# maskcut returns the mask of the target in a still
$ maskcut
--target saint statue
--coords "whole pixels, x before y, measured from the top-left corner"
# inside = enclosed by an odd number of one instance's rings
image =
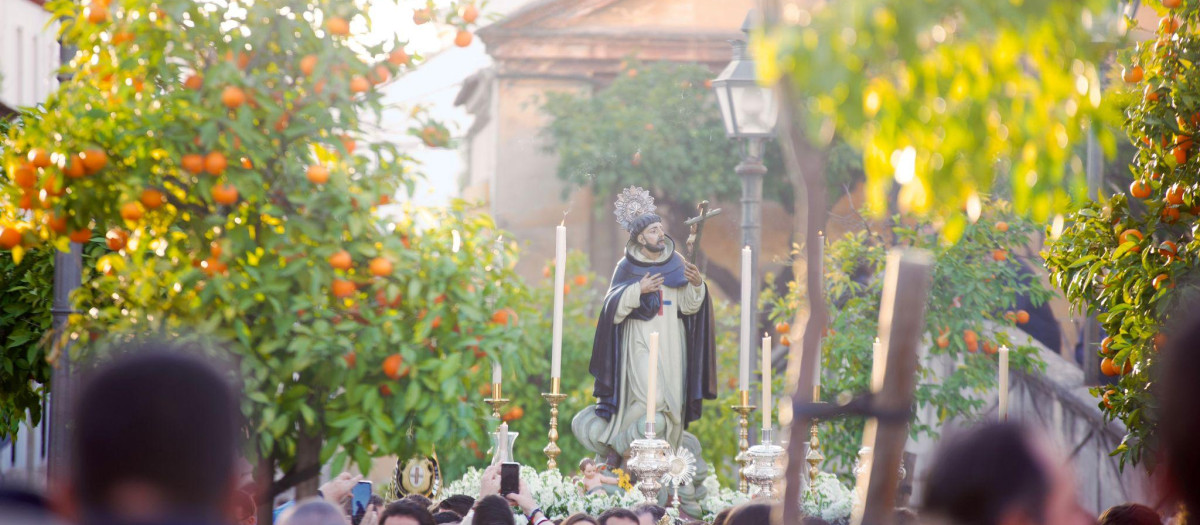
[[[700,417],[702,400],[716,398],[715,327],[711,300],[700,270],[677,253],[647,190],[631,186],[618,197],[615,213],[619,224],[630,234],[625,251],[615,270],[598,319],[589,370],[595,379],[593,394],[598,403],[581,410],[572,421],[573,432],[583,445],[615,468],[623,465],[630,442],[643,436],[648,417],[654,417],[656,435],[671,444],[673,450],[683,446],[700,458],[700,443],[685,428]],[[656,414],[647,415],[649,340],[651,332],[659,334]],[[703,497],[701,483],[708,467],[699,461],[694,486],[679,489],[685,512],[697,501]]]

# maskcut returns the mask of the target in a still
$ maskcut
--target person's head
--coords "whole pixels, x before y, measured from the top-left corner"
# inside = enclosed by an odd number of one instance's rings
[[[598,525],[639,525],[639,521],[637,515],[632,511],[622,508],[614,508],[606,511],[598,517]]]
[[[144,343],[102,367],[85,380],[76,400],[70,489],[82,515],[100,514],[122,519],[149,519],[171,515],[212,518],[228,513],[237,484],[237,433],[241,423],[237,397],[217,368],[198,357],[179,353],[184,349],[168,343]]]
[[[638,246],[649,252],[656,253],[662,253],[666,248],[666,243],[667,233],[660,217],[656,215],[651,214],[640,217],[637,222],[639,224],[645,221],[646,225],[639,230],[635,230],[632,236]]]
[[[1180,501],[1191,516],[1200,516],[1200,447],[1196,447],[1196,436],[1200,435],[1200,404],[1195,401],[1200,398],[1200,349],[1197,342],[1200,337],[1200,317],[1192,315],[1176,327],[1168,338],[1167,346],[1162,352],[1159,370],[1160,377],[1155,387],[1155,396],[1159,404],[1157,434],[1160,441],[1161,457],[1158,463],[1163,470],[1161,492]]]
[[[725,522],[726,525],[767,525],[771,523],[771,514],[772,510],[771,505],[764,503],[749,503],[735,508],[730,514]]]
[[[911,509],[905,507],[895,508],[893,515],[893,525],[916,525],[919,523],[917,514]]]
[[[666,513],[666,509],[657,505],[649,503],[644,503],[634,507],[633,512],[638,518],[640,525],[655,525],[661,520]]]
[[[589,457],[585,457],[580,461],[579,466],[579,470],[583,475],[587,476],[591,476],[597,472],[597,467],[594,459]]]
[[[465,516],[471,509],[475,502],[475,498],[465,495],[451,495],[443,500],[437,505],[437,509],[454,512],[460,516]]]
[[[239,490],[234,493],[234,498],[232,503],[234,523],[237,525],[257,525],[257,508],[252,495],[244,490]]]
[[[1162,525],[1162,520],[1158,513],[1149,507],[1144,505],[1133,503],[1112,506],[1102,513],[1098,521],[1098,525]]]
[[[727,507],[716,514],[712,523],[712,525],[725,525],[728,520],[729,515],[733,512],[734,507]]]
[[[1042,438],[1036,437],[1023,427],[1013,423],[987,423],[946,438],[941,443],[927,476],[921,513],[923,518],[938,519],[961,524],[994,525],[1051,524],[1059,525],[1090,524],[1093,520],[1078,503],[1073,479],[1068,467]]]
[[[503,497],[494,494],[482,498],[475,502],[473,524],[478,525],[514,525],[515,521],[510,505],[509,501]]]
[[[338,507],[324,500],[315,498],[302,502],[289,511],[281,521],[281,525],[347,525],[347,519]]]
[[[462,519],[462,516],[452,511],[439,511],[432,516],[436,524],[447,524],[460,523]]]
[[[411,494],[403,498],[413,502],[423,507],[423,508],[430,509],[433,505],[432,501],[428,498],[422,495],[418,494]]]
[[[585,513],[576,513],[569,516],[558,525],[599,525],[596,519]]]
[[[396,501],[386,506],[379,517],[378,525],[436,525],[433,516],[426,507],[420,505],[420,504],[407,498]]]

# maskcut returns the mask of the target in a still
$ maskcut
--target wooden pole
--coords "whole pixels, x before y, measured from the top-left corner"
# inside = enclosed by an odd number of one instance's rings
[[[932,275],[933,257],[924,250],[896,250],[889,252],[879,322],[880,351],[873,365],[871,392],[875,394],[871,407],[874,414],[895,415],[911,411],[916,380],[918,347],[924,328],[924,313]],[[851,522],[856,525],[882,525],[890,523],[898,489],[900,468],[908,433],[908,418],[890,417],[882,420],[874,417],[868,420],[863,437],[863,446],[871,446],[872,458],[870,468],[864,468],[858,483],[860,490],[865,488],[865,495],[860,506],[854,510]]]

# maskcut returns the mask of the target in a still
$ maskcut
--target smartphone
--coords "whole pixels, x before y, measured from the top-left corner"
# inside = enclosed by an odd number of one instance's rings
[[[360,481],[351,489],[351,512],[352,524],[357,525],[362,520],[369,505],[371,500],[373,489],[373,485],[371,481]]]
[[[514,462],[505,462],[501,464],[501,476],[500,495],[514,494],[519,492],[519,464]]]

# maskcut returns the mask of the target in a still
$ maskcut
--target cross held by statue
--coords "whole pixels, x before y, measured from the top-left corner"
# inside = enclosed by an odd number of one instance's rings
[[[690,227],[689,235],[686,243],[687,249],[687,259],[695,264],[696,262],[696,254],[699,249],[700,240],[702,233],[704,222],[720,214],[723,210],[719,208],[709,211],[710,204],[708,200],[704,200],[697,205],[699,212],[698,216],[690,218],[684,224]]]

